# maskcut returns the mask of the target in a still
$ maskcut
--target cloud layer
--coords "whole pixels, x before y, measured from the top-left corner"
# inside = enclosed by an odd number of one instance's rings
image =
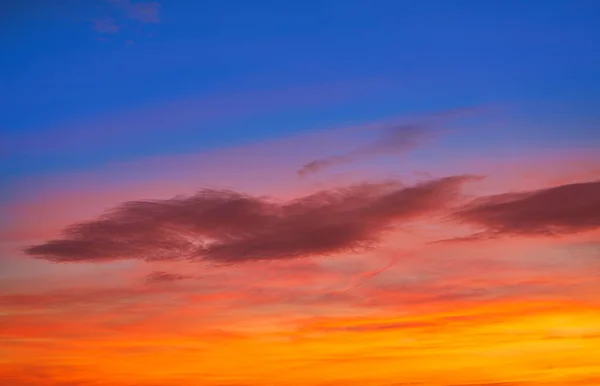
[[[183,259],[222,262],[239,262],[251,260],[266,260],[331,255],[346,251],[362,249],[375,245],[396,222],[409,220],[439,210],[457,196],[462,183],[474,177],[454,176],[406,187],[394,182],[361,184],[339,189],[324,191],[287,202],[281,202],[231,191],[203,190],[190,197],[178,197],[167,200],[126,202],[95,220],[76,224],[65,230],[63,238],[27,248],[26,253],[32,256],[58,262],[93,262],[126,259],[165,260]]]

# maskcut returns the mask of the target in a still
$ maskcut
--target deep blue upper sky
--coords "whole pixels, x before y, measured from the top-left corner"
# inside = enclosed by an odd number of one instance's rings
[[[158,8],[146,2],[117,0],[76,1],[25,0],[2,6],[2,71],[0,75],[1,130],[4,141],[2,178],[9,181],[26,175],[65,171],[144,156],[192,151],[254,141],[344,122],[359,122],[398,114],[480,104],[511,104],[541,115],[554,113],[558,105],[568,117],[569,128],[550,130],[546,135],[561,140],[588,136],[597,121],[595,110],[600,104],[600,2],[593,0],[486,1],[310,0],[297,1],[233,0],[195,1],[163,0]]]

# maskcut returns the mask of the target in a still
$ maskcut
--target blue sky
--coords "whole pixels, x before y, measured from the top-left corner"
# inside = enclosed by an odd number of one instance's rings
[[[24,1],[6,8],[2,29],[3,70],[0,76],[5,161],[1,173],[9,182],[24,176],[100,167],[107,162],[174,153],[187,153],[263,140],[336,125],[360,123],[398,115],[473,105],[508,106],[521,123],[504,127],[510,139],[543,138],[562,141],[589,139],[598,121],[595,111],[600,101],[600,4],[594,1],[353,1],[172,1],[159,3],[97,0],[84,2]]]

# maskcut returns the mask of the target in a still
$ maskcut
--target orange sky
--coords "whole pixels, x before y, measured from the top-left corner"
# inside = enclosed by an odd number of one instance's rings
[[[527,164],[517,171],[510,160],[475,162],[447,166],[480,177],[452,183],[461,184],[458,196],[436,191],[425,201],[414,201],[424,212],[398,212],[399,220],[392,220],[374,244],[323,254],[309,252],[313,244],[295,246],[306,253],[295,257],[220,261],[220,253],[192,261],[169,258],[152,262],[116,256],[106,261],[71,262],[80,256],[49,248],[31,260],[17,250],[28,245],[45,245],[46,239],[61,238],[59,230],[75,222],[93,219],[108,205],[151,186],[144,196],[159,199],[185,187],[152,182],[117,184],[98,194],[90,184],[76,206],[68,206],[73,191],[63,188],[12,205],[13,227],[3,231],[2,249],[11,255],[2,278],[0,326],[0,378],[12,386],[31,385],[199,386],[226,385],[515,385],[593,385],[600,380],[600,334],[598,230],[590,214],[559,199],[544,197],[544,188],[569,189],[581,182],[584,189],[578,197],[593,214],[597,208],[595,162],[565,152],[554,157],[530,155]],[[320,182],[285,182],[278,196],[289,201],[315,191],[350,184],[324,179]],[[525,191],[535,199],[516,196],[517,212],[496,211],[492,220],[486,217],[490,207],[470,209],[475,203],[497,200],[495,194]],[[311,221],[336,218],[346,226],[354,206],[342,206],[335,210],[319,200]],[[361,220],[371,224],[362,232],[372,232],[389,213],[376,211],[376,201],[362,208]],[[424,184],[437,184],[434,174],[415,177],[394,192]],[[299,219],[282,223],[296,236],[307,230]],[[553,235],[521,229],[524,221],[532,228],[555,224]],[[351,200],[376,200],[377,188],[371,192]],[[242,226],[243,215],[234,211],[235,226]],[[265,254],[266,240],[252,251]],[[31,218],[42,213],[43,221],[35,223]],[[329,200],[344,200],[343,191]],[[531,216],[520,217],[523,211],[530,211]],[[279,239],[292,236],[277,233]]]

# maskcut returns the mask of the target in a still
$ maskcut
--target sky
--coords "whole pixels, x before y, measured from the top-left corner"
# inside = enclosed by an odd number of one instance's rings
[[[2,68],[0,80],[0,384],[14,386],[409,386],[594,386],[600,380],[600,281],[600,3],[592,0],[419,1],[365,0],[246,1],[24,0],[0,4]]]

